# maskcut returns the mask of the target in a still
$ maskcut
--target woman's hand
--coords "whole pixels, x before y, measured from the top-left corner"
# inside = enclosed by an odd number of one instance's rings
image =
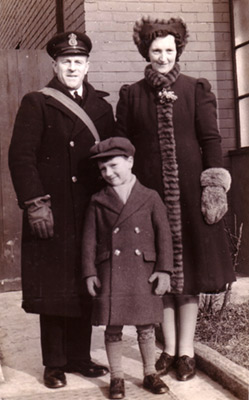
[[[156,289],[155,290],[155,294],[161,296],[165,294],[166,292],[170,292],[171,290],[170,279],[170,275],[166,272],[155,272],[150,276],[149,281],[151,283],[152,283],[156,280],[158,280]]]
[[[228,209],[227,198],[226,194],[230,188],[231,184],[231,177],[229,172],[223,168],[210,168],[203,171],[200,178],[202,189],[201,206],[201,210],[205,220],[207,224],[213,224],[219,222],[226,213]]]
[[[91,296],[94,297],[97,295],[96,288],[98,289],[102,286],[101,285],[99,278],[96,276],[91,276],[87,278],[86,281],[88,291]]]

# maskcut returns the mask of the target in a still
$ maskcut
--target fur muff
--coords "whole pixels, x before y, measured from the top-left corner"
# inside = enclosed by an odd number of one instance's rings
[[[230,189],[231,183],[231,176],[229,172],[226,169],[222,168],[210,168],[202,172],[201,177],[201,185],[202,187],[211,186],[220,186],[224,188],[224,189],[226,193]]]
[[[228,171],[222,168],[211,168],[202,172],[201,177],[201,186],[203,187],[201,203],[201,210],[205,220],[209,224],[213,224],[219,222],[228,210],[227,199],[226,193],[230,189],[231,183],[231,177]]]

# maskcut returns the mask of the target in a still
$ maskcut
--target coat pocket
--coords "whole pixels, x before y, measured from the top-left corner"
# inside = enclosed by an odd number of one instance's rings
[[[156,262],[156,252],[150,251],[146,251],[143,253],[144,261],[151,262]]]
[[[110,251],[107,251],[103,252],[99,254],[97,254],[95,261],[95,263],[96,265],[100,264],[105,261],[109,259],[110,257]]]

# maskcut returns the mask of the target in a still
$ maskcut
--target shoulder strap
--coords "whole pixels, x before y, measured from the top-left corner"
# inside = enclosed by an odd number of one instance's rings
[[[65,95],[61,92],[55,89],[47,87],[45,87],[42,89],[38,91],[41,92],[46,95],[49,95],[53,97],[60,102],[69,109],[81,119],[89,129],[94,137],[96,142],[100,142],[100,138],[96,128],[93,122],[85,111],[76,103],[67,96]]]

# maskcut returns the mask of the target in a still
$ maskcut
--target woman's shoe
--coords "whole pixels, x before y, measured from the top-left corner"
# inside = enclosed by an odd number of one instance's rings
[[[194,356],[193,358],[185,355],[183,356],[178,358],[178,359],[176,362],[176,375],[178,380],[181,381],[185,381],[190,379],[193,378],[196,373],[196,364]]]
[[[143,387],[151,392],[155,394],[161,394],[165,393],[169,391],[169,387],[161,380],[157,374],[152,374],[144,377],[143,383]]]
[[[125,394],[124,379],[120,378],[113,378],[115,379],[111,379],[110,386],[110,394],[109,398],[112,399],[120,399],[124,398]]]
[[[171,356],[167,353],[166,352],[162,352],[160,356],[155,365],[157,372],[158,370],[159,375],[166,375],[172,367],[174,363],[176,358],[175,356]]]

